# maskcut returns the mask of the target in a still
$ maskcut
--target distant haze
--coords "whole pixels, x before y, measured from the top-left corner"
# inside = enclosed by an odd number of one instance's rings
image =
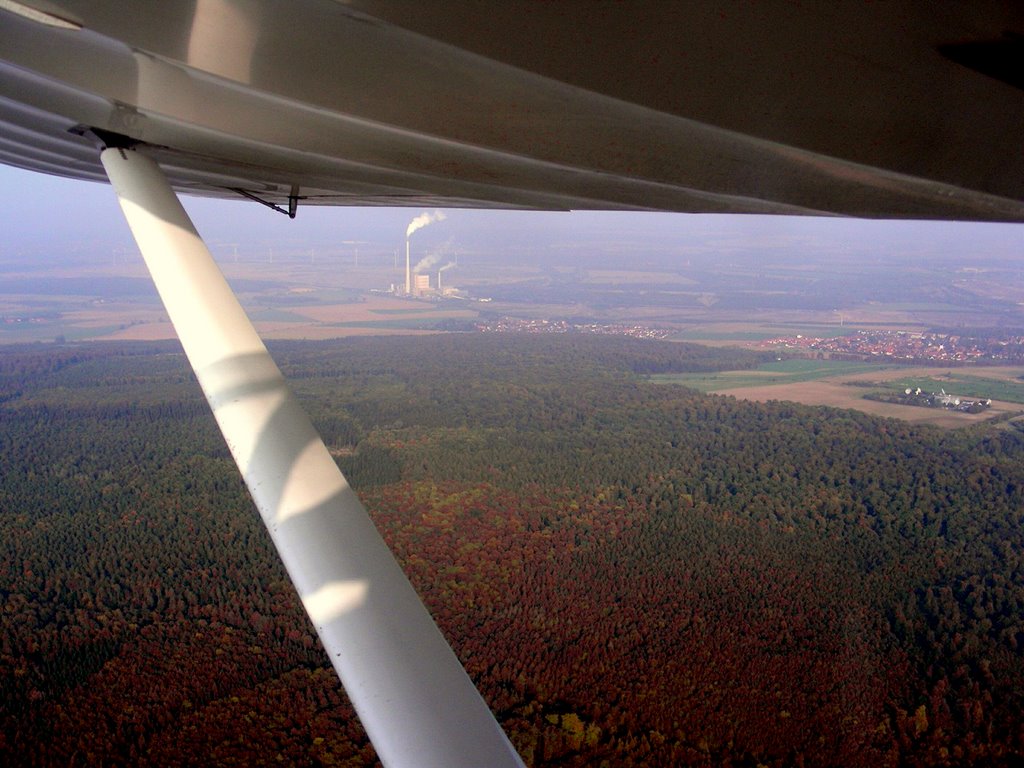
[[[449,249],[479,261],[507,260],[583,266],[673,266],[690,259],[705,266],[725,260],[788,262],[864,259],[898,265],[923,260],[938,260],[955,264],[997,263],[1024,258],[1024,225],[971,224],[940,222],[886,222],[823,218],[588,212],[563,213],[450,210],[412,238],[415,261]],[[70,260],[108,259],[115,252],[134,252],[134,246],[111,189],[103,184],[71,181],[0,166],[0,268],[41,269]],[[301,207],[295,222],[251,202],[184,198],[198,229],[216,253],[329,249],[347,243],[359,243],[360,252],[389,254],[403,247],[409,222],[424,211],[405,208],[358,209]]]

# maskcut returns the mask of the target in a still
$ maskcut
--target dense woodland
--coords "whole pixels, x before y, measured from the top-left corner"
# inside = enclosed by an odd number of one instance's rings
[[[685,345],[588,336],[456,336],[277,344],[272,350],[441,627],[529,766],[1020,765],[1024,747],[1024,433],[1012,420],[945,432],[845,411],[780,403],[757,404],[644,382],[637,373],[743,367],[759,362],[757,355]],[[0,765],[372,765],[376,759],[300,607],[179,350],[171,345],[10,347],[0,357]]]

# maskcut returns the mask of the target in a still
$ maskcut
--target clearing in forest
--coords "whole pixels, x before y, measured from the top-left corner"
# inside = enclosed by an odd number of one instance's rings
[[[830,360],[786,360],[773,362],[754,370],[651,376],[651,381],[680,384],[710,393],[728,395],[741,399],[755,401],[785,400],[805,404],[855,409],[869,414],[952,428],[1024,412],[1024,367],[971,368],[969,373],[962,368],[954,372],[936,368],[912,368]],[[938,408],[926,408],[864,399],[865,394],[918,386],[925,390],[945,389],[947,393],[992,399],[991,407],[980,413],[973,414]]]

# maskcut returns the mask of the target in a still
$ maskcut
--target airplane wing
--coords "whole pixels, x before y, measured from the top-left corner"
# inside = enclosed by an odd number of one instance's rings
[[[307,204],[645,210],[1024,221],[1023,5],[992,0],[867,3],[839,0],[825,4],[700,2],[409,2],[383,0],[0,0],[0,162],[77,179],[111,180],[191,363],[295,586],[382,760],[389,766],[521,765],[285,384],[173,193],[250,197],[293,213]]]
[[[3,0],[0,30],[0,162],[62,175],[105,180],[97,158],[95,130],[145,143],[180,192],[234,197],[238,188],[274,204],[383,205],[836,214],[851,216],[1024,221],[1024,155],[1019,148],[1024,116],[1024,5],[1000,2],[838,2],[805,6],[779,0],[747,4],[720,2],[479,2],[410,3],[392,0],[138,0]]]

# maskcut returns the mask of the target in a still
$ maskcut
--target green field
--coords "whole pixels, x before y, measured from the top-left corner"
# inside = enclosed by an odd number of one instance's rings
[[[878,382],[873,385],[885,390],[902,391],[908,388],[914,389],[919,388],[924,392],[938,392],[943,389],[950,394],[978,398],[987,398],[1016,403],[1024,403],[1024,382],[1016,382],[973,375],[953,373],[940,379],[929,377],[907,377],[885,382]]]
[[[693,341],[697,340],[708,341],[734,341],[757,342],[783,335],[766,330],[762,331],[749,331],[721,332],[694,330],[684,330],[673,334],[670,338],[674,341]]]
[[[832,376],[882,370],[886,367],[868,363],[826,360],[791,359],[771,362],[752,370],[728,371],[705,373],[658,374],[650,375],[649,380],[656,383],[679,384],[706,392],[725,389],[804,382]]]

